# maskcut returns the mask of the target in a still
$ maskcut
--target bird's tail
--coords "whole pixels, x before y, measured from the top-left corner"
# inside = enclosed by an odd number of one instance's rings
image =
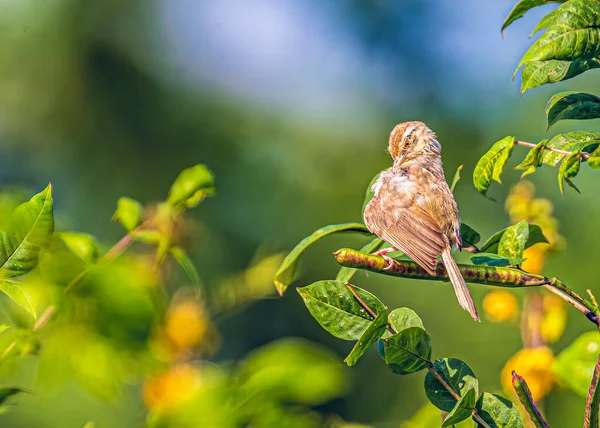
[[[478,313],[465,282],[455,261],[450,252],[450,248],[446,248],[442,253],[442,259],[449,277],[453,285],[458,301],[462,308],[469,312],[472,317],[477,321],[480,321]]]

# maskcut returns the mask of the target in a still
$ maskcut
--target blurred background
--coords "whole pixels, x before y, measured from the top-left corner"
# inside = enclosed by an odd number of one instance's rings
[[[494,204],[477,194],[470,180],[474,165],[492,143],[509,134],[531,143],[571,129],[600,130],[598,123],[561,122],[547,134],[543,107],[550,95],[563,89],[599,92],[595,71],[552,87],[541,87],[519,97],[519,76],[511,82],[513,70],[530,43],[528,34],[550,7],[532,11],[500,35],[501,24],[516,1],[343,0],[339,1],[205,0],[47,0],[0,1],[0,185],[3,190],[19,188],[28,196],[53,182],[57,228],[91,233],[108,248],[124,234],[110,219],[119,197],[125,194],[147,204],[163,199],[179,170],[203,162],[214,172],[218,193],[191,213],[196,223],[189,252],[211,296],[219,296],[219,288],[236,278],[258,259],[290,250],[299,240],[325,224],[360,221],[365,187],[374,174],[391,164],[385,149],[390,130],[400,121],[423,120],[439,135],[448,181],[461,163],[465,165],[456,192],[462,219],[485,237],[511,223],[503,202],[521,173],[506,168],[502,186],[494,184],[489,194],[500,202]],[[353,344],[334,339],[313,320],[292,287],[282,299],[271,293],[272,269],[257,279],[270,297],[238,305],[212,320],[222,342],[210,361],[228,364],[277,339],[294,335],[323,345],[335,354],[347,386],[341,396],[317,407],[319,412],[374,426],[400,426],[424,405],[423,373],[400,377],[391,373],[373,349],[352,369],[340,365]],[[468,361],[485,390],[501,391],[500,373],[506,361],[522,347],[518,322],[475,324],[458,306],[448,284],[357,275],[354,282],[378,295],[390,308],[406,306],[418,312],[433,340],[433,357],[450,356]],[[5,381],[34,391],[18,397],[3,418],[3,427],[81,427],[90,419],[99,427],[143,427],[148,403],[141,399],[141,380],[132,380],[114,397],[105,399],[69,380],[49,393],[38,391],[43,368],[36,358],[27,358],[4,371]],[[555,169],[543,168],[531,177],[538,195],[552,201],[567,248],[547,258],[543,274],[560,278],[581,294],[596,284],[594,268],[600,246],[589,230],[595,228],[600,208],[595,173],[587,168],[575,180],[584,195],[567,190],[564,198],[559,195]],[[343,246],[361,247],[366,238],[343,235],[320,242],[305,254],[295,287],[334,277],[338,269],[330,253]],[[583,415],[584,400],[558,384],[546,399],[546,413],[554,427],[568,426]],[[570,310],[566,333],[551,347],[557,352],[590,327],[587,320]],[[475,284],[470,289],[479,306],[489,289]],[[516,146],[510,166],[516,165],[527,152]],[[109,358],[105,370],[114,370]]]

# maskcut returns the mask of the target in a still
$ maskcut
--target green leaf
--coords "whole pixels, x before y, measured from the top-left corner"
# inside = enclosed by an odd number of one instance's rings
[[[526,244],[529,239],[529,225],[526,220],[522,220],[514,225],[506,228],[499,242],[498,251],[498,255],[510,258],[521,258]]]
[[[547,84],[555,83],[570,79],[589,70],[600,67],[600,61],[598,58],[584,61],[561,61],[557,60],[545,61],[534,61],[525,65],[522,72],[522,77],[521,94],[530,89]]]
[[[521,176],[522,178],[536,171],[536,169],[542,165],[543,155],[544,149],[546,144],[548,140],[542,140],[533,148],[529,152],[522,162],[514,168],[517,170],[525,170]]]
[[[200,289],[202,286],[202,282],[198,273],[193,263],[188,256],[186,251],[183,248],[175,246],[177,247],[171,247],[169,251],[173,257],[185,272],[190,280],[192,284],[196,289]]]
[[[354,275],[358,269],[354,268],[342,267],[338,272],[335,280],[343,282],[348,282]],[[378,250],[384,242],[381,238],[375,238],[364,246],[358,251],[368,254]]]
[[[476,408],[479,415],[491,428],[520,428],[524,427],[524,424],[520,414],[516,406],[509,400],[499,395],[484,392],[477,402]],[[482,426],[481,424],[477,423],[478,428]]]
[[[590,155],[587,160],[588,165],[593,169],[600,169],[600,145],[599,147],[594,150],[594,151],[590,153]]]
[[[475,406],[477,401],[477,391],[473,388],[469,388],[465,394],[461,396],[460,400],[456,404],[446,417],[443,422],[442,427],[446,427],[454,425],[459,423],[469,418],[472,414],[472,410]]]
[[[472,388],[475,392],[476,397],[479,392],[479,385],[474,373],[468,365],[459,359],[451,358],[437,359],[433,364],[433,368],[458,395],[462,397]],[[424,387],[427,397],[432,404],[441,410],[446,412],[450,412],[454,409],[458,402],[454,397],[432,373],[428,372],[425,377]]]
[[[339,361],[338,357],[326,348],[302,339],[294,338],[285,338],[274,341],[251,352],[234,373],[236,389],[239,388],[240,396],[249,399],[255,398],[262,402],[274,400],[291,404],[302,404],[310,406],[322,404],[342,394],[345,385],[343,365]],[[206,425],[191,423],[183,426],[223,426],[210,424]],[[231,391],[232,384],[227,391]],[[270,424],[265,426],[278,426]]]
[[[137,201],[128,197],[121,197],[117,202],[117,207],[112,217],[112,221],[119,222],[129,233],[142,223],[143,206]]]
[[[330,280],[326,280],[314,283],[308,286],[297,289],[310,313],[322,327],[336,337],[345,340],[358,340],[371,325],[373,319],[343,282]],[[353,286],[353,289],[363,302],[377,314],[385,312],[386,308],[376,296],[360,288]]]
[[[558,355],[553,365],[553,372],[560,380],[575,392],[583,397],[586,397],[592,377],[600,348],[600,337],[597,331],[585,333],[580,336]]]
[[[515,141],[515,137],[509,136],[497,142],[492,146],[488,152],[481,157],[476,166],[473,175],[473,183],[478,192],[492,200],[495,200],[486,195],[492,179],[501,184],[500,178],[503,168],[511,154]]]
[[[345,224],[331,225],[319,229],[309,236],[303,239],[285,258],[277,272],[274,278],[275,287],[281,296],[294,278],[299,259],[304,252],[308,247],[324,237],[334,233],[345,232],[357,232],[367,234],[371,233],[363,224],[357,223],[347,223]]]
[[[548,4],[557,3],[561,3],[567,0],[520,0],[514,7],[509,14],[502,25],[501,32],[505,29],[511,24],[515,21],[523,17],[526,12],[536,7]]]
[[[4,230],[0,231],[0,277],[13,277],[25,274],[33,269],[38,263],[40,249],[49,245],[54,228],[52,189],[50,183],[43,191],[32,197],[30,201],[23,203],[16,208]]]
[[[558,93],[551,97],[546,107],[546,111],[548,128],[560,120],[583,120],[600,118],[600,97],[587,93],[570,91]]]
[[[546,29],[553,25],[557,22],[557,18],[561,10],[555,9],[544,16],[538,23],[530,35],[531,38],[538,32],[544,29]],[[562,0],[561,3],[566,0]],[[556,1],[557,4],[560,1]]]
[[[204,164],[199,164],[183,170],[176,179],[171,188],[168,196],[167,203],[174,207],[187,208],[192,208],[196,206],[206,197],[215,193],[215,187],[212,173]]]
[[[463,168],[464,165],[460,165],[457,169],[451,184],[450,189],[453,194],[454,192],[455,187],[460,179],[460,173]]]
[[[11,326],[7,324],[0,324],[0,334],[9,329],[10,327],[11,329]]]
[[[12,301],[25,310],[35,319],[37,318],[36,312],[38,300],[36,296],[32,294],[26,289],[22,283],[6,279],[0,279],[0,290],[8,296]]]
[[[405,329],[413,327],[419,327],[424,329],[423,323],[420,317],[416,313],[416,312],[409,308],[404,307],[395,309],[390,313],[388,317],[389,323],[393,329],[397,332],[399,332]]]
[[[421,327],[409,327],[387,338],[383,339],[385,360],[387,365],[394,373],[402,375],[417,372],[427,367],[431,354],[431,339],[427,332]]]
[[[596,149],[600,143],[600,133],[596,132],[579,131],[562,134],[559,134],[554,137],[547,143],[547,147],[569,152],[590,152]],[[543,156],[543,162],[551,166],[555,166],[567,155],[546,150]]]
[[[554,16],[554,21],[547,30],[530,48],[523,57],[517,68],[526,63],[533,61],[558,60],[587,60],[594,59],[600,52],[600,45],[597,41],[600,37],[600,4],[586,0],[570,0],[559,7]]]
[[[562,162],[560,166],[558,175],[559,187],[562,195],[564,195],[564,191],[563,182],[565,182],[579,193],[581,192],[579,190],[571,180],[573,178],[579,173],[581,162],[580,152],[575,152],[565,158]]]
[[[523,258],[510,258],[492,253],[478,253],[475,255],[471,256],[471,261],[476,265],[483,265],[500,267],[501,266],[516,266],[520,264],[527,259]]]
[[[529,237],[525,245],[524,249],[526,249],[537,243],[548,243],[548,241],[543,234],[541,228],[537,225],[533,224],[529,224]],[[508,227],[497,232],[493,235],[483,244],[481,248],[481,252],[492,253],[497,253],[498,251],[500,241],[503,235],[507,231]]]
[[[0,388],[0,405],[4,404],[7,400],[9,398],[19,393],[24,392],[28,392],[20,388],[14,387],[3,387],[5,388]]]
[[[520,376],[514,371],[512,371],[512,383],[514,388],[521,403],[529,415],[536,428],[550,428],[546,422],[537,408],[533,399],[529,388],[524,378]]]
[[[363,204],[361,213],[365,214],[364,213],[364,211],[367,205],[373,197],[374,195],[373,186],[374,184],[382,173],[392,168],[388,168],[379,172],[371,179],[365,192],[365,196]]]
[[[600,391],[599,379],[600,377],[600,356],[599,354],[594,370],[586,401],[586,409],[584,419],[584,428],[598,428],[600,425],[599,421]]]
[[[368,348],[380,338],[386,330],[386,326],[388,317],[387,311],[383,311],[375,318],[359,339],[350,353],[344,361],[346,362],[348,366],[354,366],[359,359],[366,352]]]
[[[59,232],[54,235],[61,240],[72,253],[88,264],[93,264],[98,260],[99,254],[97,243],[94,237],[91,235],[83,233],[71,232]]]
[[[463,248],[473,247],[480,241],[481,237],[479,233],[465,223],[461,223],[460,228],[460,234]]]
[[[161,233],[156,230],[134,230],[130,232],[130,236],[135,240],[141,242],[152,245],[155,245],[161,242]]]

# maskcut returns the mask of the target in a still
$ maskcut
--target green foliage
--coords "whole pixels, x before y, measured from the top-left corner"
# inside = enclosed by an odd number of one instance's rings
[[[372,324],[373,318],[355,298],[349,287],[342,282],[329,280],[316,282],[308,286],[297,289],[310,313],[322,327],[336,337],[345,340],[358,340]],[[386,312],[385,306],[372,294],[357,287],[353,287],[354,292],[377,314]]]
[[[195,207],[206,197],[214,194],[215,188],[213,176],[209,169],[204,164],[199,164],[183,170],[176,179],[169,192],[167,203],[174,207],[185,208],[191,208]]]
[[[536,171],[538,167],[542,166],[543,162],[543,154],[548,140],[541,140],[536,146],[531,149],[524,159],[519,165],[514,168],[517,170],[524,170],[520,178],[522,178]]]
[[[532,61],[527,63],[522,70],[522,75],[521,94],[530,89],[547,84],[557,83],[577,76],[589,70],[595,69],[600,67],[600,60],[596,59],[589,59],[591,60],[577,61],[549,60],[550,61]]]
[[[358,340],[350,353],[344,361],[350,366],[355,365],[358,360],[368,349],[375,342],[383,335],[386,330],[386,326],[388,319],[387,311],[383,311],[376,317]]]
[[[472,369],[465,363],[459,359],[451,358],[443,358],[436,360],[433,364],[433,368],[456,393],[461,397],[465,396],[470,390],[474,390],[477,397],[479,394],[479,383]],[[425,391],[430,402],[439,409],[446,412],[451,412],[458,405],[458,400],[445,387],[432,372],[428,372],[425,377]]]
[[[499,266],[517,266],[527,259],[517,257],[507,257],[492,253],[478,253],[478,254],[471,256],[471,261],[476,265]]]
[[[461,223],[460,227],[460,231],[462,243],[463,247],[467,248],[476,246],[481,239],[481,235],[476,231],[465,223]]]
[[[524,423],[518,410],[510,400],[495,394],[484,392],[477,402],[476,408],[478,413],[490,427],[516,427],[514,428],[524,427]],[[481,424],[477,424],[477,426],[482,426]]]
[[[128,197],[121,197],[117,202],[117,207],[115,212],[112,217],[113,221],[119,222],[128,232],[130,232],[139,226],[142,222],[143,206],[137,201]]]
[[[554,137],[547,143],[546,147],[568,152],[588,152],[594,150],[600,142],[600,133],[594,132],[584,132],[579,131],[562,134],[559,134]],[[566,154],[549,151],[545,151],[543,158],[544,163],[551,166],[556,166],[561,160],[565,158]]]
[[[520,0],[514,7],[509,14],[505,20],[502,26],[501,31],[505,29],[511,24],[518,19],[522,18],[526,12],[536,7],[541,6],[546,4],[559,3],[566,1],[567,0]]]
[[[560,380],[578,394],[583,397],[587,395],[592,375],[598,356],[598,351],[600,348],[600,338],[597,332],[589,332],[581,335],[558,355],[553,366],[553,370],[555,374]]]
[[[517,230],[514,230],[515,226],[514,225],[498,231],[494,234],[481,246],[480,251],[488,253],[499,253],[500,243],[505,233],[512,229],[508,237],[505,241],[507,243],[511,242],[518,243],[521,241],[509,238],[516,235]],[[548,242],[539,226],[534,224],[529,224],[527,235],[528,237],[521,251],[528,248],[537,243],[546,243]],[[522,229],[521,231],[521,236],[525,233]]]
[[[442,427],[452,426],[465,420],[470,417],[476,404],[477,400],[477,391],[473,388],[469,388],[466,393],[462,395],[452,410],[447,415],[443,422]]]
[[[7,223],[0,232],[0,276],[6,278],[24,275],[33,269],[37,264],[40,250],[49,244],[54,228],[52,189],[50,184],[44,190],[31,198],[31,200],[20,205],[15,209]]]
[[[498,246],[498,255],[510,258],[521,258],[526,245],[529,240],[529,225],[527,221],[523,220],[510,227],[506,228],[500,239]]]
[[[476,165],[473,175],[473,182],[478,192],[492,200],[494,200],[486,195],[492,180],[501,183],[500,177],[504,166],[511,155],[515,142],[515,137],[508,136],[495,143],[486,154],[483,155]]]
[[[512,383],[514,388],[521,403],[529,415],[535,427],[540,428],[549,428],[549,427],[537,408],[525,379],[524,379],[514,371],[512,373]]]
[[[427,367],[428,362],[431,355],[431,340],[427,332],[421,327],[407,327],[387,338],[383,339],[384,348],[385,362],[392,371],[397,374],[403,375],[417,372]]]
[[[460,165],[457,169],[456,171],[453,179],[450,186],[450,190],[454,193],[455,188],[457,184],[460,179],[461,178],[460,173],[464,166],[465,165]]]
[[[550,99],[546,107],[546,113],[548,124],[548,128],[560,120],[578,120],[595,119],[600,117],[600,98],[593,94],[570,91],[555,94]]]
[[[579,190],[571,180],[573,178],[577,175],[580,169],[581,161],[580,152],[574,152],[563,160],[560,166],[559,171],[558,178],[560,191],[564,196],[564,192],[563,183],[565,182],[579,193],[581,192]]]

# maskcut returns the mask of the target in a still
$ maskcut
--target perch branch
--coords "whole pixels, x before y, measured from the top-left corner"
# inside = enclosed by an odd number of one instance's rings
[[[584,299],[559,280],[529,273],[513,268],[470,265],[458,264],[459,269],[466,282],[495,286],[517,288],[543,286],[585,314],[588,319],[596,325],[600,325],[599,308]],[[444,267],[439,263],[436,268],[436,274],[432,276],[426,271],[413,261],[397,260],[388,268],[388,261],[382,257],[364,253],[348,248],[342,248],[334,253],[334,257],[339,264],[346,267],[361,269],[391,276],[425,280],[444,281],[449,281],[448,275]]]
[[[544,145],[542,150],[546,150],[549,151],[563,155],[568,156],[572,154],[572,152],[567,151],[548,147]],[[516,139],[515,143],[522,146],[532,148],[536,146],[536,144],[517,140]],[[583,153],[583,152],[579,154],[580,157],[587,160],[590,156],[588,153]]]

